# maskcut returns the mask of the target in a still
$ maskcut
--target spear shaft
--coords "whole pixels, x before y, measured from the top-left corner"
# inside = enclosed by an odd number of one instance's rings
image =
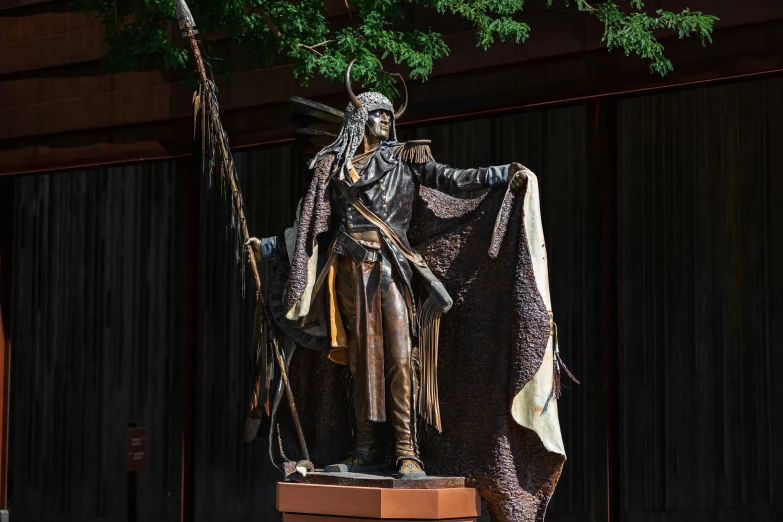
[[[187,15],[184,20],[180,19],[181,29],[185,31],[191,48],[196,66],[202,85],[207,85],[209,81],[203,59],[200,52],[199,44],[195,37],[196,32],[189,11],[183,1]],[[243,242],[246,245],[250,237],[242,204],[240,188],[237,183],[236,176],[229,172],[227,176],[231,185],[232,203],[239,220]],[[251,247],[245,246],[249,263],[256,286],[258,299],[263,303],[262,287],[254,253]],[[221,155],[225,158],[229,157],[227,153],[228,148],[221,131],[217,142],[221,149]]]
[[[250,238],[245,217],[240,188],[236,178],[236,173],[225,133],[217,113],[212,120],[205,112],[203,122],[209,121],[215,128],[219,150],[223,162],[220,166],[221,176],[229,181],[231,190],[233,210],[247,255],[247,261],[250,266],[257,289],[257,306],[261,306],[266,324],[271,326],[263,300],[262,286],[253,250],[248,242]],[[198,32],[190,10],[184,0],[175,0],[175,7],[180,28],[188,39],[201,83],[201,94],[212,91],[213,87],[207,73],[196,36]],[[309,455],[286,369],[286,365],[279,348],[276,338],[273,333],[272,338],[274,355],[280,367],[281,377],[284,384],[304,460],[309,461]],[[196,110],[209,111],[210,96],[204,96]],[[202,123],[202,136],[208,131]],[[215,167],[210,163],[210,169]],[[202,147],[202,159],[204,151]]]

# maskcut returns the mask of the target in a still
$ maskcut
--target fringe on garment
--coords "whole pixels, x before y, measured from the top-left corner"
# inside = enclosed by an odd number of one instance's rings
[[[244,442],[252,442],[257,436],[264,413],[270,415],[270,407],[269,400],[271,385],[271,381],[273,377],[273,357],[270,351],[270,331],[263,314],[263,304],[257,301],[254,317],[253,334],[253,352],[251,356],[250,366],[253,374],[253,383],[250,398],[249,408],[246,414],[244,433]]]
[[[394,157],[408,163],[421,164],[426,163],[434,159],[430,148],[431,140],[413,140],[405,143],[405,144],[394,151]]]
[[[423,304],[419,313],[419,344],[417,354],[419,390],[417,408],[423,420],[440,432],[442,431],[438,394],[437,369],[440,321],[441,313],[434,305],[432,299],[428,298]]]

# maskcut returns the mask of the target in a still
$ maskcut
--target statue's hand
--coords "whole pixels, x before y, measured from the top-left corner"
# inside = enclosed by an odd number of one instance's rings
[[[510,178],[509,183],[511,187],[515,192],[519,192],[523,190],[525,186],[527,180],[527,176],[525,172],[525,167],[519,163],[515,162],[510,165],[509,170],[509,176]]]
[[[261,261],[261,241],[255,237],[250,237],[245,243],[245,247],[248,248],[248,247],[252,249],[256,262]]]

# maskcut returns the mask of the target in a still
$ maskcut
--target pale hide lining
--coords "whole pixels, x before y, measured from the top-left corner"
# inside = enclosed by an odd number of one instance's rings
[[[553,339],[550,335],[541,366],[533,377],[515,397],[512,403],[512,416],[518,424],[535,432],[548,450],[565,456],[564,446],[559,424],[557,402],[552,395],[554,387],[553,348]],[[547,258],[540,209],[538,179],[532,171],[525,169],[527,180],[524,204],[524,224],[537,287],[547,309],[552,310],[549,286]]]

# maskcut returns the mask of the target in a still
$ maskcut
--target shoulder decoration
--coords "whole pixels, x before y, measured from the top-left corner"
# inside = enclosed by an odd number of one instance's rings
[[[434,159],[430,148],[431,140],[412,140],[406,142],[394,151],[394,157],[408,163],[421,164],[426,163]]]

